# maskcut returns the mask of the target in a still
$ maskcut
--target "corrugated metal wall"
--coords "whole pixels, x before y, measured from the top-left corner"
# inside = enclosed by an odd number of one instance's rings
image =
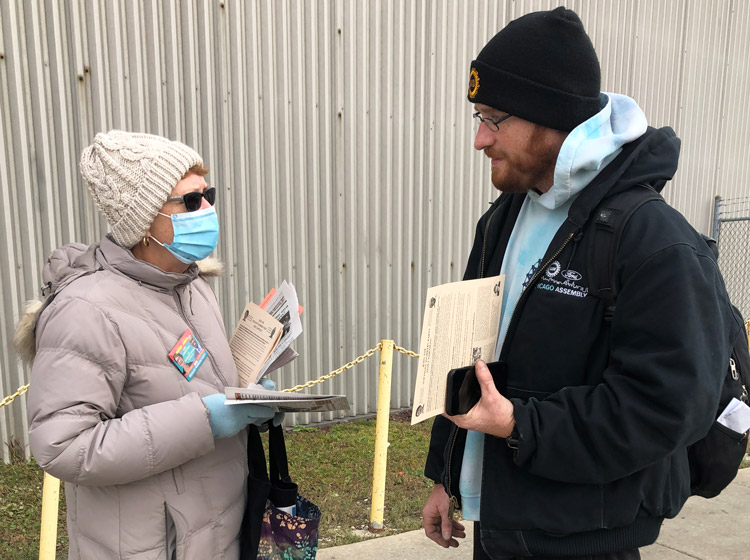
[[[162,134],[196,147],[212,170],[208,180],[222,191],[218,205],[223,231],[218,252],[229,272],[216,286],[229,330],[247,301],[257,300],[285,278],[295,284],[304,307],[304,334],[296,344],[300,359],[275,377],[283,388],[328,372],[387,338],[416,351],[426,287],[460,278],[478,217],[494,195],[484,157],[472,149],[471,107],[465,97],[469,63],[488,39],[509,20],[531,11],[551,8],[561,2],[496,0],[137,1],[0,1],[0,181],[3,196],[0,277],[2,284],[0,395],[7,395],[29,379],[8,344],[24,301],[37,296],[42,264],[52,248],[69,241],[95,242],[106,230],[82,187],[77,168],[79,154],[98,131],[119,128]],[[672,125],[684,140],[680,172],[665,196],[701,230],[709,232],[713,197],[747,195],[750,116],[748,112],[750,5],[739,0],[710,1],[584,0],[563,3],[579,12],[601,56],[604,89],[634,95],[654,125]],[[321,391],[349,394],[354,416],[375,410],[378,360],[374,358],[320,387]],[[391,403],[394,408],[409,406],[416,362],[397,354]],[[0,437],[27,442],[24,397],[0,412]],[[298,422],[316,422],[333,415],[299,415]]]

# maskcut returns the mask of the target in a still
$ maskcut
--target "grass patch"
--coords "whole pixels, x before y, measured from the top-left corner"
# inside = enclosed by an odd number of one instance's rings
[[[321,428],[297,427],[285,433],[291,475],[299,486],[301,493],[320,507],[323,514],[320,527],[320,547],[329,547],[354,542],[368,538],[356,533],[369,527],[375,430],[375,420],[360,420]],[[384,521],[386,535],[421,528],[421,510],[433,484],[422,475],[428,446],[431,420],[411,427],[408,414],[403,413],[391,416],[386,481]],[[0,465],[0,559],[38,559],[43,473],[33,461]],[[67,537],[65,523],[65,504],[61,486],[57,554],[58,558],[67,558]]]
[[[320,532],[320,547],[335,546],[363,540],[355,532],[369,528],[371,503],[373,458],[375,439],[375,420],[366,420],[334,425],[329,428],[318,429],[302,428],[287,433],[286,438],[291,474],[298,483],[301,493],[318,505],[323,513]],[[385,496],[384,521],[386,535],[417,529],[421,526],[421,510],[434,484],[423,476],[423,472],[432,421],[411,426],[407,417],[392,418],[389,427],[389,441]]]
[[[14,461],[8,464],[0,463],[0,558],[19,560],[36,560],[38,556],[41,515],[43,473],[33,460],[29,462]],[[61,483],[61,505],[58,521],[57,558],[67,558],[67,541],[64,497]]]

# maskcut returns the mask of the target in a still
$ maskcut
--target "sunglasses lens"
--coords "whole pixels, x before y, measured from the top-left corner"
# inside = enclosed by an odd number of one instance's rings
[[[203,192],[203,196],[209,204],[213,206],[215,202],[216,194],[216,188],[212,187]]]
[[[186,209],[191,212],[199,209],[201,205],[202,200],[202,194],[199,192],[192,192],[184,195],[183,199]]]

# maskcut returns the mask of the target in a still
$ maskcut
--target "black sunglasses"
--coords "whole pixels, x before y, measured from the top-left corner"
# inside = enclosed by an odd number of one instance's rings
[[[168,202],[181,202],[185,204],[187,211],[191,212],[199,210],[202,204],[202,198],[205,198],[208,203],[212,206],[214,205],[216,196],[216,188],[212,187],[202,192],[198,191],[193,191],[180,196],[170,197],[166,198]]]

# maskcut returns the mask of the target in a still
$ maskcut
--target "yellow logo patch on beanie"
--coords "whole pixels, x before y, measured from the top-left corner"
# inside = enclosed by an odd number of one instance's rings
[[[470,73],[469,88],[469,97],[473,99],[477,94],[479,87],[480,81],[478,72],[476,68],[472,68]]]

